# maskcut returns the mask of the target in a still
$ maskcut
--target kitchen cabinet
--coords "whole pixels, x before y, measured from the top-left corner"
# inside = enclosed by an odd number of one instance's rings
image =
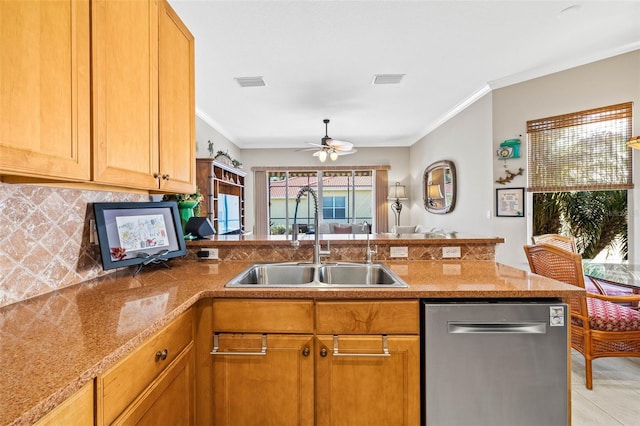
[[[94,425],[94,384],[91,380],[79,390],[35,423],[35,426],[53,426],[57,425],[76,426],[90,426]]]
[[[194,38],[165,0],[125,1],[93,0],[50,2],[0,1],[0,46],[2,53],[0,87],[2,94],[0,101],[0,174],[6,182],[59,181],[79,181],[165,193],[195,193],[195,106],[194,83]]]
[[[244,231],[245,197],[245,182],[246,172],[217,161],[209,159],[196,159],[197,184],[205,201],[201,208],[201,216],[209,218],[218,234],[230,232]]]
[[[8,177],[21,176],[68,181],[88,181],[90,177],[91,140],[90,125],[90,43],[89,0],[70,0],[51,2],[28,2],[16,0],[0,2],[0,94],[0,174]]]
[[[316,425],[401,425],[409,426],[420,424],[420,358],[419,309],[417,301],[319,301],[316,305],[317,360],[316,365]]]
[[[348,301],[264,300],[213,300],[213,353],[214,424],[268,424],[359,425],[363,424],[414,425],[420,422],[420,368],[419,310],[417,301]]]
[[[195,161],[195,86],[194,55],[194,38],[182,21],[166,1],[161,1],[159,25],[159,172],[162,176],[159,182],[161,192],[194,193],[195,189],[196,166]]]
[[[215,300],[213,302],[213,318],[214,346],[212,355],[213,395],[213,425],[314,425],[314,406],[313,302],[304,300]]]
[[[195,367],[193,335],[193,310],[188,310],[137,348],[97,378],[97,425],[120,424],[195,424]]]
[[[179,189],[183,192],[193,192],[193,173],[190,168],[195,156],[193,110],[193,39],[166,3],[158,0],[117,2],[102,0],[94,0],[92,4],[92,23],[93,125],[94,141],[93,180],[100,183],[151,190],[168,189]],[[165,120],[160,131],[159,115]],[[159,103],[159,91],[164,98]]]

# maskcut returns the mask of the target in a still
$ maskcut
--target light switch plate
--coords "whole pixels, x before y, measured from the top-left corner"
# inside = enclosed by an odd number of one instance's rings
[[[394,246],[390,247],[390,257],[393,258],[408,258],[408,247],[404,246],[400,247],[392,247]]]
[[[446,246],[442,248],[442,257],[445,258],[460,258],[461,256],[461,250],[459,246]]]

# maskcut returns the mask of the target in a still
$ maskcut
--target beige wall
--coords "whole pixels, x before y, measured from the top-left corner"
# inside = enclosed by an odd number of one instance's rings
[[[640,134],[640,50],[632,52],[510,86],[498,89],[493,91],[493,111],[492,115],[493,137],[492,149],[495,153],[501,141],[526,134],[526,121],[630,101],[634,102],[633,114],[634,118],[633,135]],[[498,247],[496,255],[499,261],[519,267],[526,266],[526,258],[522,249],[522,245],[529,243],[531,234],[531,195],[526,202],[526,218],[495,218],[493,230],[497,234],[501,234],[507,238],[506,243]],[[640,235],[637,222],[640,215],[640,173],[639,166],[640,152],[634,151],[634,179],[637,188],[630,192],[629,205],[629,260],[637,262],[640,258]],[[526,140],[524,136],[521,150],[523,154],[520,160],[508,160],[508,169],[517,170],[519,166],[526,170]],[[503,161],[493,156],[493,180],[504,174]],[[509,186],[526,186],[526,171],[524,176],[518,176]],[[502,187],[496,183],[494,187]]]
[[[496,261],[523,268],[528,267],[522,246],[531,240],[531,196],[527,194],[525,218],[495,217],[495,188],[526,187],[526,121],[534,119],[630,101],[634,101],[634,117],[633,134],[638,135],[640,131],[640,50],[494,90],[480,99],[417,142],[410,148],[411,192],[411,221],[424,225],[481,235],[505,237],[505,243],[497,246]],[[426,166],[438,160],[452,160],[456,166],[458,178],[458,198],[454,212],[444,215],[427,213],[421,203],[422,175]],[[630,261],[638,261],[640,257],[640,234],[638,222],[640,215],[640,187],[630,192],[629,223]],[[503,140],[522,137],[521,159],[500,160],[495,153]],[[525,169],[525,175],[517,177],[506,186],[494,182],[500,177],[506,177],[505,169],[516,172],[520,166]],[[640,182],[639,151],[634,151],[634,182]]]
[[[417,142],[410,148],[411,192],[411,223],[448,230],[474,234],[482,236],[493,236],[491,215],[492,209],[492,178],[491,171],[492,157],[491,110],[492,104],[490,95],[486,95]],[[451,160],[456,168],[457,180],[457,200],[453,212],[442,215],[427,212],[424,207],[423,190],[423,174],[429,164],[442,160]],[[505,236],[500,232],[496,232],[496,236]]]

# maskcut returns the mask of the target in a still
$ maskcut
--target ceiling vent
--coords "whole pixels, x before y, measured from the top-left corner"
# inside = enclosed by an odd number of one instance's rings
[[[378,74],[373,76],[372,84],[376,85],[379,84],[399,84],[404,78],[405,74]]]
[[[241,87],[253,87],[266,86],[266,84],[262,76],[255,76],[253,77],[236,77],[234,78],[238,83]]]

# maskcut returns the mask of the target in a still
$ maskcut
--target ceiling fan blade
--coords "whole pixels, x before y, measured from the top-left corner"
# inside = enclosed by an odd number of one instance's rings
[[[353,144],[349,142],[345,141],[337,140],[333,139],[329,145],[333,148],[338,150],[347,151],[353,149]]]

